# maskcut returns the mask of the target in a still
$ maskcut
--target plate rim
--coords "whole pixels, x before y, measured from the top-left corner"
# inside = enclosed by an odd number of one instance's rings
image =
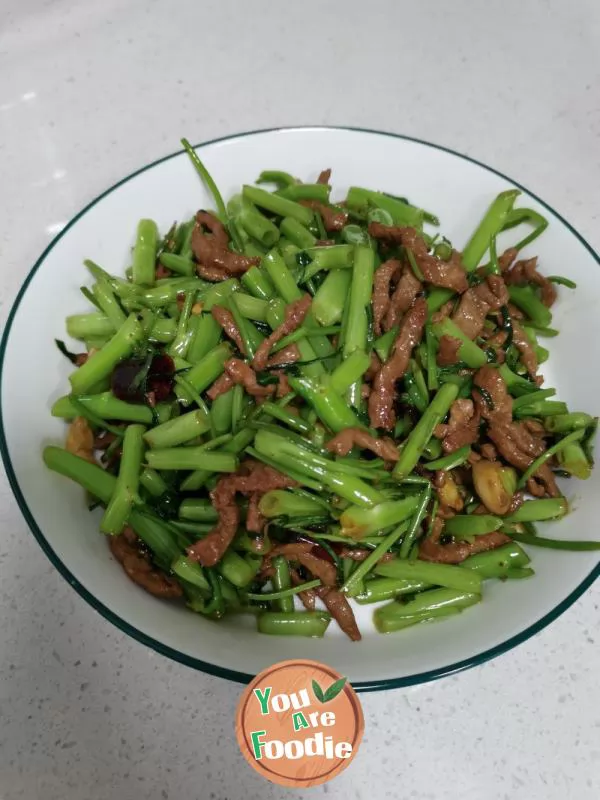
[[[131,638],[167,657],[186,666],[214,676],[244,684],[249,683],[255,675],[220,666],[186,654],[156,639],[140,630],[110,609],[84,586],[71,572],[54,550],[35,520],[19,485],[11,460],[6,439],[2,409],[2,385],[6,350],[8,346],[12,324],[31,281],[49,254],[66,233],[90,210],[101,200],[132,179],[164,162],[183,154],[186,150],[180,149],[142,166],[116,182],[96,196],[71,218],[65,226],[49,243],[35,262],[17,293],[8,315],[0,344],[0,451],[10,486],[19,508],[32,534],[51,563],[72,588],[101,616]],[[403,677],[353,682],[353,688],[360,692],[377,691],[416,685],[452,675],[482,664],[516,647],[541,631],[566,611],[594,582],[600,575],[600,561],[572,592],[545,615],[522,631],[489,649],[449,665]],[[221,142],[267,133],[307,131],[347,131],[379,135],[415,143],[450,154],[480,167],[500,177],[528,194],[554,215],[586,249],[600,267],[600,256],[574,227],[551,206],[523,185],[485,163],[451,148],[415,137],[388,131],[351,126],[304,125],[300,126],[280,126],[251,130],[207,140],[194,145],[194,149]]]

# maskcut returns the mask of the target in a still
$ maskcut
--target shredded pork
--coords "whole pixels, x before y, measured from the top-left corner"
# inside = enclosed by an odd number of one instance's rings
[[[451,289],[462,294],[468,287],[466,273],[460,259],[460,254],[453,250],[450,260],[445,261],[429,253],[426,242],[414,228],[387,226],[373,221],[368,228],[369,234],[375,238],[393,244],[398,244],[410,249],[421,272],[426,282],[432,285]]]
[[[511,539],[504,533],[497,531],[476,536],[472,542],[461,541],[444,544],[440,541],[443,529],[443,520],[439,516],[435,519],[431,534],[423,539],[419,546],[419,558],[427,561],[450,564],[459,564],[471,555],[495,549],[505,544],[510,543]]]
[[[154,596],[166,599],[182,597],[183,592],[181,586],[174,578],[165,574],[152,563],[149,552],[143,545],[131,528],[126,527],[121,534],[108,537],[110,550],[115,558],[122,566],[128,577],[135,583]]]
[[[260,265],[260,258],[250,258],[229,249],[229,236],[223,224],[211,213],[200,210],[196,216],[196,224],[193,231],[191,244],[193,253],[198,263],[197,271],[200,276],[210,281],[218,281],[242,274],[252,266]]]
[[[389,359],[384,363],[374,379],[371,393],[368,400],[368,408],[371,425],[376,428],[382,428],[389,431],[393,429],[396,419],[394,403],[396,393],[395,384],[406,372],[413,349],[421,340],[427,316],[427,302],[422,298],[417,298],[413,306],[406,314],[402,322]]]
[[[473,395],[481,416],[488,421],[488,436],[495,446],[499,454],[510,464],[522,471],[526,470],[531,464],[546,448],[543,438],[532,433],[523,422],[512,421],[512,400],[503,379],[496,368],[486,365],[476,372],[474,382],[475,386]],[[529,485],[537,493],[537,484],[541,484],[545,492],[553,498],[560,495],[556,482],[549,465],[545,463],[534,475]],[[476,390],[483,389],[483,393]]]
[[[345,456],[349,454],[353,447],[369,450],[379,457],[387,461],[397,461],[399,457],[399,453],[394,441],[386,437],[380,438],[376,438],[367,431],[360,428],[346,428],[331,439],[325,445],[327,450],[339,456]]]
[[[266,368],[271,349],[280,341],[301,326],[310,310],[312,301],[310,295],[306,294],[297,300],[292,302],[286,307],[284,322],[275,329],[261,344],[257,350],[252,363],[255,370],[260,371]]]
[[[238,350],[244,355],[246,354],[246,349],[239,329],[231,312],[227,308],[216,305],[211,308],[211,315],[220,326],[224,332],[235,344]]]
[[[393,277],[401,271],[401,263],[396,259],[388,259],[375,271],[371,302],[372,306],[374,331],[377,336],[381,335],[383,331],[382,324],[390,306],[390,289]]]
[[[540,287],[541,300],[547,307],[551,307],[557,298],[557,292],[555,286],[544,276],[537,271],[537,257],[516,262],[508,272],[504,276],[507,284],[512,285],[524,285],[528,284]]]
[[[240,522],[240,511],[235,499],[237,493],[249,496],[265,493],[273,489],[289,488],[297,485],[295,481],[272,468],[259,462],[247,461],[242,464],[236,473],[221,477],[211,495],[212,502],[219,515],[218,523],[208,535],[188,548],[187,552],[189,557],[203,566],[210,567],[218,563],[233,540]]]
[[[452,404],[449,415],[449,420],[447,424],[439,424],[434,431],[434,435],[442,440],[442,447],[445,453],[449,453],[468,445],[474,444],[479,436],[480,413],[476,413],[473,401],[466,398],[459,398]]]
[[[455,323],[469,339],[474,339],[481,334],[487,315],[491,312],[499,309],[507,304],[509,299],[508,292],[501,276],[490,275],[479,285],[466,291],[462,296],[458,308],[451,318]]]

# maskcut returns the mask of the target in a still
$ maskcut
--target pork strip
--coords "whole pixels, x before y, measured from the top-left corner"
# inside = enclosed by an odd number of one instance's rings
[[[274,373],[278,379],[278,383],[276,389],[276,397],[280,399],[286,396],[292,392],[292,390],[288,380],[287,372],[280,370],[275,370]]]
[[[394,402],[396,391],[395,384],[406,372],[413,349],[421,340],[428,313],[427,304],[424,298],[417,298],[413,306],[406,314],[401,324],[399,332],[393,345],[390,357],[383,365],[375,377],[372,390],[368,400],[368,408],[370,420],[373,427],[382,428],[389,431],[393,429],[396,419],[394,408]]]
[[[467,445],[473,444],[478,440],[479,432],[480,413],[476,413],[473,401],[466,398],[456,399],[450,408],[448,424],[438,424],[434,431],[434,435],[442,440],[442,447],[445,453],[450,453]]]
[[[207,391],[207,395],[210,400],[213,401],[221,395],[229,391],[235,384],[235,383],[231,376],[226,371],[217,379]]]
[[[453,310],[454,306],[454,300],[450,300],[442,305],[441,308],[432,315],[431,320],[432,324],[436,324],[448,318],[451,314]]]
[[[515,248],[507,248],[498,258],[498,264],[501,274],[505,272],[511,267],[517,256],[519,251]]]
[[[246,522],[246,529],[251,532],[256,533],[262,533],[267,519],[261,514],[258,505],[261,498],[261,493],[254,493],[250,495],[247,511]]]
[[[467,290],[462,296],[458,308],[451,318],[455,323],[469,339],[475,339],[483,330],[486,317],[491,311],[497,310],[508,304],[509,298],[508,293],[502,277],[490,274],[485,280],[477,286]]]
[[[489,420],[501,418],[512,420],[512,399],[509,394],[504,380],[497,369],[490,365],[485,365],[479,369],[475,375],[474,382],[475,386],[483,388],[490,398],[492,402],[491,407],[483,398],[478,392],[474,397],[482,417]]]
[[[497,370],[486,364],[476,372],[474,380],[474,396],[476,405],[482,417],[488,420],[488,436],[501,456],[509,463],[516,467],[521,471],[525,471],[535,459],[546,450],[545,440],[539,435],[534,435],[523,422],[515,422],[512,418],[512,399],[509,394],[504,380]],[[548,463],[544,464],[533,476],[534,481],[542,484],[546,493],[552,497],[561,496]],[[477,393],[477,387],[483,388],[485,394]],[[487,397],[491,398],[492,404],[489,404]]]
[[[299,200],[300,204],[310,208],[319,213],[323,221],[324,228],[328,232],[336,232],[342,230],[348,221],[348,212],[343,209],[331,207],[315,200]]]
[[[270,467],[255,461],[243,462],[237,473],[220,477],[211,495],[211,500],[219,516],[218,522],[208,535],[187,549],[188,557],[206,567],[214,566],[222,558],[234,537],[240,522],[240,512],[235,500],[236,492],[249,496],[256,495],[260,496],[273,489],[289,488],[298,485],[295,481]]]
[[[225,371],[230,376],[234,383],[243,385],[246,392],[255,397],[267,397],[272,395],[274,391],[273,385],[265,386],[261,386],[257,380],[256,374],[250,365],[240,359],[232,358],[225,362]]]
[[[546,446],[542,439],[534,436],[522,422],[506,422],[500,420],[492,422],[488,430],[488,435],[502,457],[508,462],[522,471],[526,470],[536,458],[545,451]],[[550,497],[557,497],[561,494],[549,465],[545,463],[537,470],[528,483],[528,487],[531,493],[537,496],[542,496],[545,491]],[[541,495],[536,489],[535,483],[541,484],[544,491]]]
[[[370,364],[368,368],[363,377],[366,382],[371,382],[381,368],[381,362],[375,351],[373,350],[370,355]]]
[[[271,349],[282,339],[287,336],[301,326],[311,307],[312,299],[309,294],[305,294],[300,298],[287,305],[285,311],[284,322],[275,329],[260,345],[257,350],[252,363],[253,368],[258,371],[264,370],[266,368]]]
[[[360,562],[363,561],[371,554],[372,550],[369,550],[361,548],[352,548],[344,546],[340,550],[338,554],[340,558],[348,558],[354,561]],[[397,557],[392,553],[384,553],[382,557],[378,560],[378,564],[387,562],[395,559]]]
[[[438,366],[450,366],[459,362],[460,358],[458,352],[462,344],[461,340],[455,338],[447,335],[440,336],[439,347],[436,359]]]
[[[220,221],[211,213],[204,211],[199,211],[196,216],[196,222],[192,235],[191,245],[193,253],[198,263],[197,273],[208,280],[219,280],[246,272],[250,267],[260,264],[260,258],[250,258],[230,250],[228,233]]]
[[[373,323],[375,335],[380,336],[383,331],[382,322],[387,313],[390,306],[390,286],[393,278],[401,269],[401,264],[399,260],[395,259],[389,259],[383,263],[376,271],[374,276],[373,289],[371,301],[373,314]]]
[[[314,610],[317,596],[313,588],[298,593],[298,596],[306,609],[310,611]],[[294,586],[298,586],[306,582],[299,574],[297,570],[290,566],[290,574],[292,583]]]
[[[324,586],[331,587],[336,586],[337,576],[337,570],[334,564],[326,560],[315,555],[311,552],[306,552],[298,555],[297,559],[300,564],[310,571],[314,577],[320,579]]]
[[[512,320],[513,338],[513,343],[519,351],[521,355],[521,359],[530,377],[536,381],[536,383],[541,384],[537,377],[538,364],[535,349],[525,331],[519,322]]]
[[[239,329],[231,312],[227,309],[218,305],[214,305],[211,309],[211,315],[220,326],[228,337],[234,342],[238,350],[244,355],[246,355],[246,349]]]
[[[426,561],[450,564],[457,564],[462,562],[471,555],[495,549],[511,542],[510,537],[498,531],[476,536],[472,542],[462,541],[443,544],[440,541],[443,529],[443,521],[438,515],[434,522],[432,533],[420,542],[419,549],[419,558]]]
[[[275,368],[283,364],[288,364],[300,360],[301,356],[297,344],[292,344],[283,348],[270,357],[266,365],[267,369]]]
[[[409,227],[387,226],[373,221],[368,227],[368,231],[373,237],[392,244],[399,244],[410,249],[414,256],[416,262],[423,275],[426,282],[436,286],[452,289],[459,293],[465,292],[468,287],[466,271],[462,265],[459,252],[453,251],[450,261],[445,261],[429,253],[426,242],[414,228]]]
[[[410,265],[405,264],[402,270],[401,276],[391,297],[386,315],[383,321],[383,329],[387,331],[398,323],[403,314],[412,306],[416,297],[422,290],[422,285],[415,275]]]
[[[537,271],[537,257],[529,259],[517,261],[514,265],[505,275],[506,283],[510,285],[520,285],[531,284],[539,286],[541,291],[541,299],[544,305],[551,308],[557,297],[557,292],[555,286],[546,278]]]
[[[230,276],[227,271],[216,266],[209,265],[197,264],[196,269],[198,276],[207,281],[216,283],[228,279]]]
[[[325,444],[327,450],[340,456],[348,455],[354,446],[369,450],[381,458],[387,461],[397,461],[399,458],[399,453],[394,441],[387,437],[379,438],[374,437],[365,430],[360,428],[347,428],[337,434]]]
[[[317,587],[315,591],[340,627],[352,641],[360,641],[361,637],[352,608],[343,593],[333,588],[321,587]]]
[[[94,457],[94,448],[95,436],[89,423],[85,417],[78,416],[73,419],[69,426],[65,444],[65,449],[69,452],[93,464],[97,464]]]
[[[150,555],[131,528],[126,527],[121,534],[107,537],[111,552],[115,558],[122,566],[128,577],[135,583],[154,596],[167,599],[181,597],[183,593],[181,586],[175,579],[162,572],[152,563]]]

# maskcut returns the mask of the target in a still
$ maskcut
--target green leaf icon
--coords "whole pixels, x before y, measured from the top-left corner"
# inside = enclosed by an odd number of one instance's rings
[[[317,681],[313,679],[312,682],[312,688],[316,698],[322,703],[326,702],[325,697],[323,691]]]
[[[347,677],[342,677],[330,685],[325,692],[322,689],[316,680],[312,679],[312,688],[316,698],[322,703],[326,703],[334,699],[343,689],[347,681]]]
[[[336,681],[325,691],[324,696],[324,702],[328,702],[334,699],[343,689],[346,683],[347,679],[346,677],[342,677]]]

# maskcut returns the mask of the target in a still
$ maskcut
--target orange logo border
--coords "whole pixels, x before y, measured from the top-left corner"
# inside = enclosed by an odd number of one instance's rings
[[[272,678],[279,673],[289,672],[291,668],[297,667],[305,671],[311,670],[329,678],[333,682],[343,677],[339,673],[329,666],[316,661],[305,659],[292,659],[274,664],[257,675],[245,688],[239,703],[236,715],[236,737],[243,756],[254,769],[265,778],[278,785],[295,788],[306,788],[324,783],[332,779],[348,766],[356,755],[364,733],[364,718],[361,705],[356,693],[349,683],[345,684],[340,694],[344,695],[351,708],[352,718],[354,728],[353,732],[348,731],[344,738],[353,747],[349,757],[336,759],[330,769],[320,774],[303,777],[293,777],[279,772],[271,766],[267,766],[268,760],[263,759],[259,760],[254,756],[253,749],[247,724],[251,700],[257,702],[254,690],[261,684],[272,682]],[[274,764],[280,763],[274,760]]]

